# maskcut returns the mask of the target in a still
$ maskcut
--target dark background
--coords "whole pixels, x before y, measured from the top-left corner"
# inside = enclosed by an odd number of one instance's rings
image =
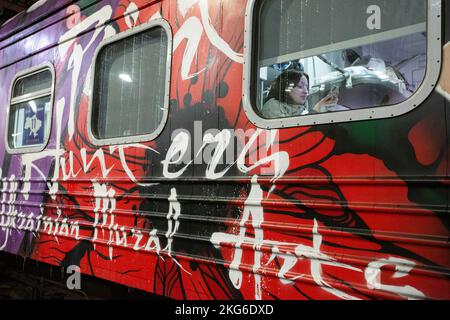
[[[14,16],[18,13],[26,9],[34,3],[38,1],[39,0],[0,0],[0,25],[4,23],[5,21]]]

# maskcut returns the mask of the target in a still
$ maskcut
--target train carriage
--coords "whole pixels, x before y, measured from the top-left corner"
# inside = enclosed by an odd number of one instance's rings
[[[448,4],[440,0],[176,0],[41,0],[0,27],[0,171],[1,177],[0,250],[66,269],[73,268],[91,276],[166,297],[178,299],[293,299],[450,299],[449,136],[450,66]]]

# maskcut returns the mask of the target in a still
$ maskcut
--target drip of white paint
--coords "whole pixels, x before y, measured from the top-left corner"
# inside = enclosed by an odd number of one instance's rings
[[[111,245],[113,241],[114,231],[114,212],[116,208],[115,190],[112,188],[108,188],[106,184],[100,184],[94,178],[93,184],[95,203],[94,213],[95,217],[94,226],[93,224],[94,230],[93,243],[97,239],[98,235],[97,227],[99,223],[100,212],[102,215],[102,224],[100,225],[103,235],[107,223],[110,221],[109,228],[109,240],[107,244],[109,247],[109,254],[111,261],[113,257],[113,248]]]
[[[184,268],[178,261],[175,257],[172,256],[172,248],[173,238],[175,234],[178,230],[180,223],[178,219],[181,214],[181,206],[177,198],[177,193],[175,188],[171,188],[171,193],[168,199],[169,203],[169,209],[166,218],[168,221],[168,229],[165,235],[167,239],[167,245],[163,250],[168,252],[169,257],[184,271],[189,274],[192,274]]]
[[[166,237],[171,241],[173,237],[177,231],[179,227],[179,223],[178,219],[181,213],[181,206],[177,199],[177,195],[175,187],[170,190],[171,193],[168,199],[169,203],[169,209],[166,218],[168,221],[168,229],[166,233]],[[169,252],[171,252],[170,246],[169,248]],[[175,222],[175,226],[173,226],[174,221]]]
[[[168,229],[165,235],[167,239],[167,246],[163,249],[168,251],[168,254],[171,258],[172,251],[172,247],[173,237],[177,231],[179,227],[179,223],[178,218],[181,213],[181,204],[177,201],[177,197],[176,188],[171,188],[171,194],[168,199],[169,203],[169,208],[168,213],[166,217],[168,224]],[[172,225],[175,224],[175,226]]]
[[[256,175],[252,177],[252,186],[247,199],[244,204],[244,209],[241,221],[239,222],[240,227],[239,236],[233,236],[233,241],[235,244],[235,250],[233,259],[230,265],[229,276],[231,281],[236,289],[240,289],[242,285],[242,271],[238,270],[242,260],[242,251],[241,246],[243,243],[247,243],[246,230],[245,225],[251,218],[255,236],[252,242],[254,251],[254,261],[253,270],[255,278],[255,299],[261,299],[261,282],[260,275],[256,273],[261,266],[261,253],[260,249],[263,243],[263,230],[260,228],[264,218],[263,206],[262,208],[261,202],[263,199],[263,191],[257,181],[257,177]],[[217,247],[222,242],[228,242],[229,235],[221,233],[214,233],[211,238],[211,242]]]
[[[7,193],[6,191],[9,185],[7,178],[2,178],[2,187],[1,194],[2,192],[1,217],[1,230],[5,232],[4,235],[5,237],[2,246],[0,247],[0,251],[4,249],[8,243],[10,230],[9,225],[9,218],[6,211],[6,206],[9,201],[7,203],[6,196],[7,198]]]

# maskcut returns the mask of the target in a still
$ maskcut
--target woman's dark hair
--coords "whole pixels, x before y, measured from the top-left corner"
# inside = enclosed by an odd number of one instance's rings
[[[266,102],[271,99],[274,98],[279,101],[284,103],[288,102],[289,91],[286,89],[295,87],[303,76],[307,78],[309,85],[309,77],[307,73],[300,71],[289,69],[282,73],[276,78],[272,84],[268,95],[264,102]]]

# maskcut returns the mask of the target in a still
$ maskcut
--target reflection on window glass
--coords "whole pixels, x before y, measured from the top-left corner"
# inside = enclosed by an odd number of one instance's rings
[[[159,27],[133,35],[105,46],[100,52],[97,58],[92,115],[92,130],[97,139],[103,139],[150,134],[158,128],[162,120],[164,112],[164,101],[166,77],[166,66],[168,39],[163,28]]]
[[[426,67],[426,22],[427,0],[401,0],[395,1],[373,0],[318,0],[314,1],[302,0],[262,0],[257,2],[254,14],[257,24],[257,47],[256,84],[254,94],[255,105],[260,116],[267,119],[282,118],[327,112],[335,112],[382,106],[394,105],[406,100],[418,89],[424,78]],[[374,6],[380,10],[375,12],[368,10]]]
[[[11,149],[19,149],[39,147],[45,144],[48,138],[51,126],[51,104],[52,74],[50,70],[45,69],[26,76],[21,77],[14,82],[10,106],[8,125],[8,144]]]
[[[48,89],[51,87],[52,81],[52,76],[50,70],[44,70],[44,71],[22,78],[16,81],[14,88],[13,97],[16,97]]]

